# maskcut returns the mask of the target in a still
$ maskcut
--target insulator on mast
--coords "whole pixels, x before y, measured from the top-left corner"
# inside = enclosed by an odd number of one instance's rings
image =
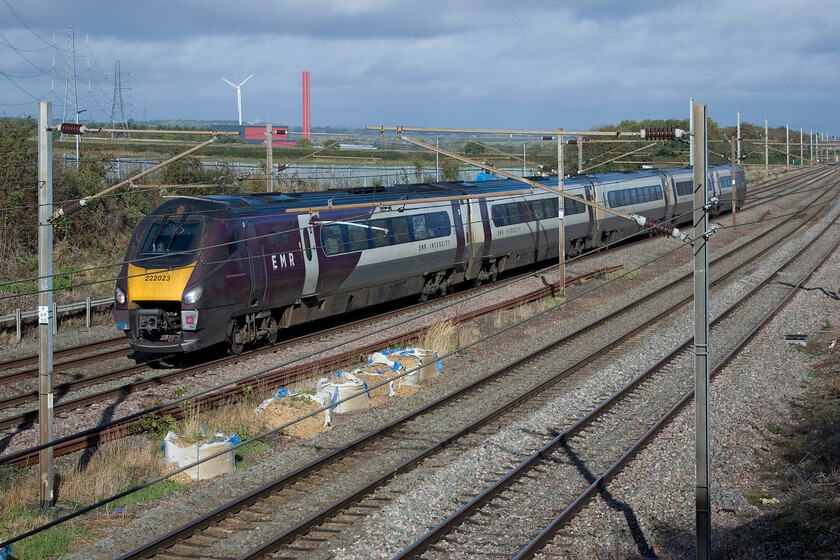
[[[59,130],[62,134],[75,135],[81,135],[88,130],[85,125],[69,123],[63,123],[59,125]]]
[[[637,224],[642,227],[663,235],[683,240],[688,243],[692,243],[692,239],[686,234],[680,232],[679,229],[669,224],[661,223],[640,215],[633,214],[632,217]]]
[[[670,139],[681,138],[684,133],[684,131],[680,129],[670,128],[649,128],[640,130],[640,139],[647,139],[655,140],[664,139]]]
[[[54,212],[50,219],[52,221],[62,216],[68,216],[82,209],[88,202],[88,198],[81,199],[70,201],[62,205],[63,206]]]

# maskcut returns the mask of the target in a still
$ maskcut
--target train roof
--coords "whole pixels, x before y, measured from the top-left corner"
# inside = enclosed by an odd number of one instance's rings
[[[211,195],[175,197],[165,202],[151,213],[155,215],[192,211],[212,213],[229,212],[232,216],[274,214],[290,208],[301,208],[373,203],[389,201],[458,196],[472,194],[517,191],[530,192],[531,186],[517,179],[505,179],[485,181],[461,181],[403,184],[386,187],[365,187],[298,193],[254,193],[230,195]],[[591,184],[608,183],[689,172],[691,168],[662,168],[575,176],[564,179],[564,189],[572,190]],[[558,180],[555,175],[547,177],[530,177],[535,181],[555,188]],[[712,170],[731,167],[723,165],[708,168]]]
[[[510,178],[496,181],[472,182],[468,181],[404,184],[387,187],[368,187],[299,193],[254,193],[231,195],[205,195],[193,197],[176,197],[165,203],[155,210],[154,214],[163,214],[174,211],[178,206],[191,206],[198,211],[220,211],[225,210],[235,215],[254,215],[274,213],[290,208],[298,208],[332,206],[340,206],[346,204],[360,204],[413,199],[462,196],[467,194],[501,192],[516,190],[529,191],[531,186]]]

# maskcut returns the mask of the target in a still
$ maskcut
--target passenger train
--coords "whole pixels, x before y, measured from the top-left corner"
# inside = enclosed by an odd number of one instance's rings
[[[303,193],[266,193],[171,198],[142,219],[134,231],[115,290],[115,321],[136,351],[155,353],[189,352],[224,343],[231,354],[240,354],[244,345],[262,339],[273,345],[282,328],[409,296],[431,297],[444,293],[454,284],[492,282],[500,272],[558,257],[558,195],[512,179],[475,182],[461,181]],[[690,222],[693,204],[692,169],[652,169],[631,172],[582,175],[564,180],[564,191],[622,212],[676,224]],[[565,248],[567,256],[574,256],[640,232],[637,223],[567,198],[564,205]],[[709,167],[706,198],[718,198],[712,215],[731,210],[733,182],[732,167]],[[735,203],[740,207],[747,193],[743,168],[734,168]],[[556,188],[557,176],[533,179]]]

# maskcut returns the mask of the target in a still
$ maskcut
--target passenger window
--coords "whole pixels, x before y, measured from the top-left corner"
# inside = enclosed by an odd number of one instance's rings
[[[338,254],[342,249],[343,244],[340,226],[338,225],[326,225],[321,227],[321,238],[324,251],[327,255],[331,255]]]
[[[393,229],[391,233],[394,244],[400,244],[410,242],[408,223],[407,217],[397,217],[391,219]]]
[[[542,220],[549,219],[552,217],[550,212],[549,201],[545,199],[537,201],[534,202],[535,214],[538,219]]]
[[[522,219],[519,208],[517,203],[510,203],[505,205],[507,212],[507,221],[509,225],[514,225],[522,222]]]
[[[367,229],[364,227],[348,226],[347,231],[349,238],[349,251],[359,251],[367,249]]]
[[[585,205],[577,200],[566,199],[564,202],[565,215],[571,215],[583,213],[585,210]]]
[[[444,212],[437,212],[429,215],[429,236],[433,238],[440,237],[446,237],[450,235],[451,231],[451,227],[448,214]]]
[[[313,257],[311,244],[309,234],[308,228],[304,227],[299,230],[300,234],[303,239],[305,250],[306,257],[308,261],[312,261]]]
[[[240,249],[239,242],[239,235],[235,229],[231,234],[227,244],[228,253],[231,255]]]
[[[370,220],[369,225],[373,228],[379,228],[377,229],[370,229],[371,240],[373,249],[374,248],[384,247],[389,245],[389,226],[386,219],[381,219],[377,220]]]
[[[276,232],[273,231],[269,233],[269,245],[275,247],[278,245],[278,237]]]
[[[499,204],[492,206],[492,216],[493,222],[496,227],[502,227],[507,225],[507,219],[505,209],[505,205]]]
[[[415,241],[419,241],[427,239],[429,237],[428,234],[425,215],[416,215],[411,217],[411,220],[413,232],[413,238]]]
[[[534,221],[533,205],[529,202],[521,202],[517,205],[519,206],[520,218],[520,222],[529,222]]]

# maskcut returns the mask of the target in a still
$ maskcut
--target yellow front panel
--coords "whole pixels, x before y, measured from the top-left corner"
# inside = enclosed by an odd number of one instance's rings
[[[128,265],[128,297],[130,301],[180,301],[185,288],[194,268],[196,263],[172,270],[164,269],[144,269],[131,264]]]

